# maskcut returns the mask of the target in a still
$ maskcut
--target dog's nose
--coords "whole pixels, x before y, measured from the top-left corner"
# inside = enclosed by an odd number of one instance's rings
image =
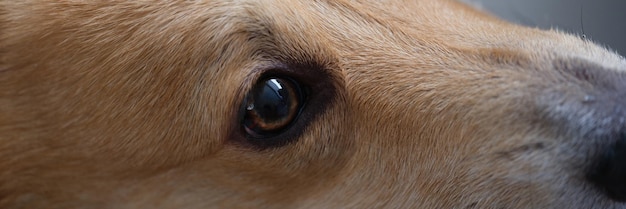
[[[563,79],[561,84],[568,83],[568,88],[559,96],[552,97],[557,99],[552,100],[548,104],[553,119],[561,124],[566,124],[566,131],[577,134],[579,139],[576,143],[595,154],[588,156],[589,163],[585,173],[587,180],[613,200],[626,203],[626,70],[608,69],[596,65],[578,60],[568,62],[557,67],[568,80]]]
[[[617,201],[626,202],[626,133],[621,135],[617,142],[607,150],[596,160],[595,164],[590,171],[588,175],[589,180],[605,192],[611,198]]]
[[[576,80],[585,82],[586,87],[581,88],[592,96],[582,100],[580,108],[572,108],[574,111],[566,111],[570,115],[569,119],[574,121],[579,125],[574,125],[580,130],[584,129],[582,138],[586,141],[597,141],[599,146],[593,148],[597,154],[594,156],[589,156],[591,163],[586,175],[588,181],[604,192],[608,197],[616,201],[622,202],[626,202],[626,75],[625,71],[604,69],[587,65],[570,65],[569,72],[573,74]]]

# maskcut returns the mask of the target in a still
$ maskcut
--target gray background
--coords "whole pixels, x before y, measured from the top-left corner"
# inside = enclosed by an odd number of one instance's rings
[[[495,15],[516,23],[548,29],[555,28],[572,33],[579,34],[583,34],[583,27],[585,36],[598,43],[606,46],[617,51],[622,55],[626,55],[626,0],[465,0],[485,9]]]

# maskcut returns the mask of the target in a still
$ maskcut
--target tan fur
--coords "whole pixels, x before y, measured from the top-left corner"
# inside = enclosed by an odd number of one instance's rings
[[[596,93],[593,84],[568,75],[569,66],[594,65],[623,79],[626,62],[622,57],[582,39],[554,31],[544,31],[512,25],[449,0],[386,1],[220,1],[86,1],[0,0],[0,208],[404,208],[626,208],[626,205],[609,200],[582,180],[582,170],[594,146],[577,132],[594,123],[571,118],[578,109],[588,108],[576,102]],[[244,96],[264,70],[283,63],[314,63],[321,69],[306,69],[328,74],[327,85],[336,91],[325,109],[310,122],[297,140],[283,147],[256,149],[233,139],[240,133],[238,113]]]

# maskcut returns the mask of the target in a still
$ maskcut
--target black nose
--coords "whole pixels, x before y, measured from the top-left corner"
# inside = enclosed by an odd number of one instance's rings
[[[626,202],[626,134],[623,134],[617,142],[600,156],[588,174],[588,179],[606,193],[611,198],[617,201]]]
[[[581,60],[568,60],[564,62],[557,62],[556,68],[564,76],[559,79],[577,88],[568,89],[563,95],[577,91],[571,89],[581,89],[578,93],[583,92],[587,96],[580,96],[572,97],[562,96],[561,99],[544,100],[548,102],[544,106],[548,107],[548,118],[562,123],[570,131],[578,133],[580,137],[589,147],[593,154],[590,158],[590,163],[587,168],[586,173],[587,180],[613,200],[626,203],[626,71],[607,68]]]

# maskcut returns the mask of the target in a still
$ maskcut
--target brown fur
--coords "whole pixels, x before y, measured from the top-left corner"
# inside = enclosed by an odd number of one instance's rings
[[[593,80],[598,70],[623,83],[626,61],[619,56],[580,38],[553,31],[544,31],[512,25],[453,1],[420,0],[414,1],[192,1],[86,1],[0,0],[0,208],[373,208],[380,207],[403,208],[626,208],[624,204],[610,201],[582,179],[582,170],[600,142],[583,139],[582,131],[596,123],[577,118],[592,107],[579,104],[588,95],[611,94],[594,87],[610,81]],[[299,66],[293,73],[323,77],[321,86],[331,95],[296,140],[282,147],[258,149],[242,140],[238,114],[244,96],[261,73],[278,65]],[[580,74],[591,74],[592,80],[581,78]],[[592,67],[577,71],[581,65]]]

